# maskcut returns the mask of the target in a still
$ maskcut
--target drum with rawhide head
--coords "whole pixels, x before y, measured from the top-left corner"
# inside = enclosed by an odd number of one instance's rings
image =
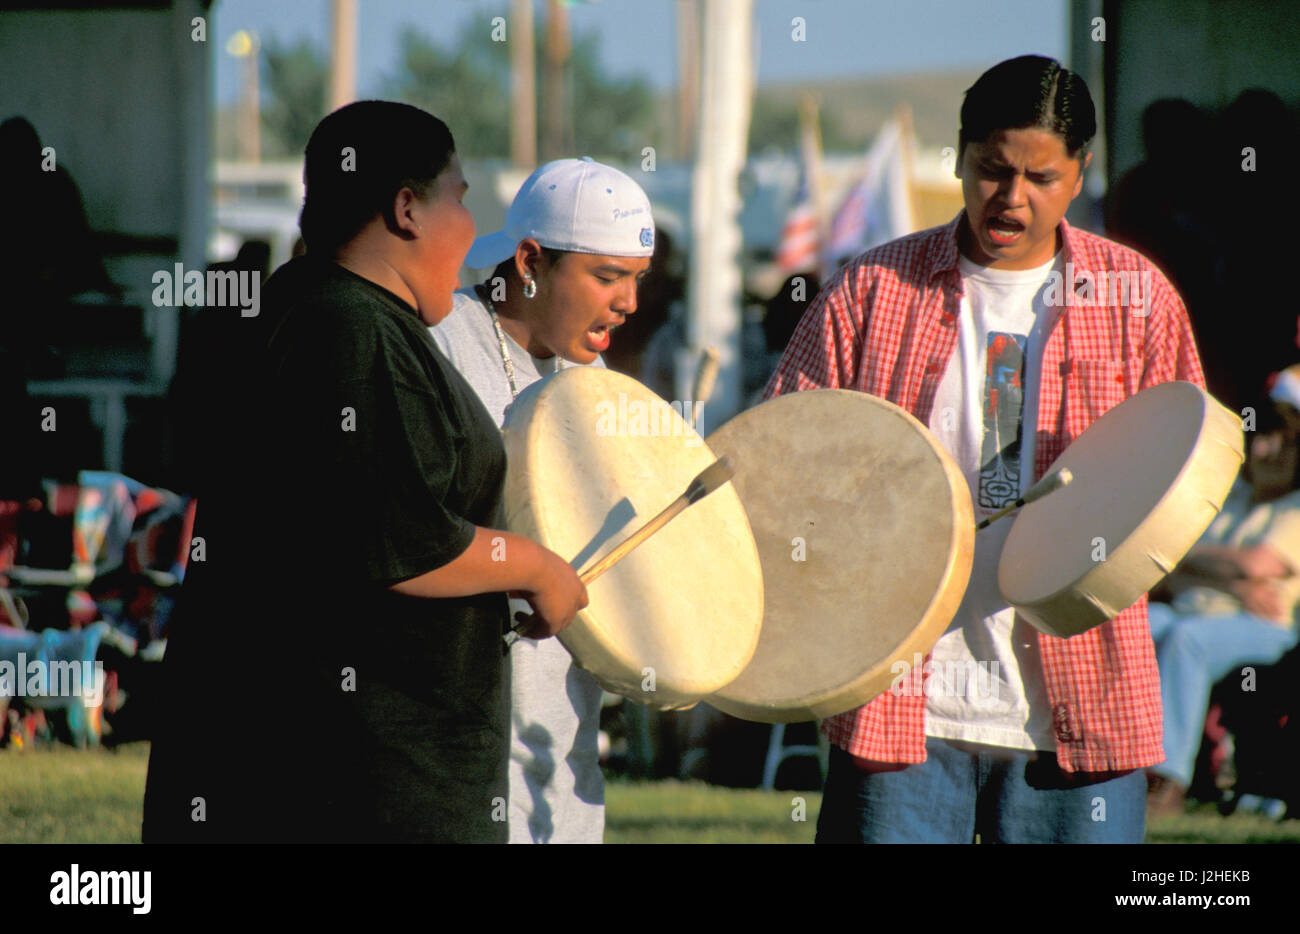
[[[659,708],[687,707],[736,678],[755,652],[763,613],[763,587],[759,556],[736,490],[727,483],[685,510],[588,587],[589,604],[558,637],[577,662],[608,690]],[[717,459],[703,440],[670,405],[632,378],[602,368],[573,366],[522,391],[508,413],[504,433],[508,464],[504,503],[507,527],[567,558],[580,570],[590,566],[680,496],[695,477]]]
[[[1072,483],[1024,508],[1016,518],[999,557],[998,584],[1003,597],[1042,633],[1066,638],[1102,624],[1130,606],[1172,571],[1217,515],[1245,458],[1241,419],[1192,383],[1177,381],[1146,388],[1107,411],[1064,450],[1050,470],[1070,469]]]
[[[912,665],[914,653],[925,654],[945,631],[961,602],[973,562],[974,521],[968,486],[958,466],[914,416],[883,399],[850,390],[814,390],[780,396],[738,415],[709,436],[709,447],[736,460],[734,484],[748,515],[761,559],[765,593],[765,614],[758,650],[741,675],[706,701],[733,716],[761,722],[792,722],[826,717],[862,705],[891,686],[899,660]]]

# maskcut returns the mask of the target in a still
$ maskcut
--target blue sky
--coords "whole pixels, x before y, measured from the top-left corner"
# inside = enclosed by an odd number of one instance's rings
[[[1068,41],[1067,0],[755,0],[755,17],[758,33],[758,81],[763,83],[896,74],[952,68],[986,67],[1010,56],[1032,52],[1064,58]],[[580,0],[569,8],[573,32],[598,31],[605,67],[616,76],[642,75],[656,89],[670,88],[676,83],[675,21],[677,4],[671,0]],[[475,14],[508,15],[509,0],[359,0],[358,91],[363,97],[377,92],[382,77],[396,68],[400,30],[407,24],[442,42],[455,35],[465,19]],[[223,51],[227,37],[241,27],[288,42],[304,36],[324,50],[328,47],[330,0],[216,0],[211,23],[216,32],[215,87],[219,106],[233,102],[238,92],[237,61]],[[806,42],[793,42],[791,20],[800,15],[806,22]],[[545,3],[537,0],[535,16],[539,29],[545,18]]]

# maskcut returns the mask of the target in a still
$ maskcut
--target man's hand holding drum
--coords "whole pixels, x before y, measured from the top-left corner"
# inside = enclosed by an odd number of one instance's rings
[[[502,592],[528,601],[536,612],[530,616],[531,624],[522,634],[529,638],[538,639],[554,636],[564,629],[588,602],[587,591],[572,566],[561,557],[530,539],[501,530],[478,527],[470,547],[449,563],[419,576],[393,585],[390,589],[406,595],[430,598],[455,598],[486,591]]]

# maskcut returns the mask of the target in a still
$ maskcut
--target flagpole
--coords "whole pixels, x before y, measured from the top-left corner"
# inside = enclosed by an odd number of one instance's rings
[[[819,262],[819,274],[824,281],[826,277],[826,260],[823,254],[829,239],[829,219],[826,204],[818,99],[811,93],[807,93],[801,98],[799,112],[801,132],[801,153],[816,225]]]
[[[915,142],[913,132],[912,110],[909,103],[901,103],[896,109],[895,115],[900,127],[900,138],[905,186],[909,232],[916,232],[918,225],[918,216],[914,177],[914,164]]]

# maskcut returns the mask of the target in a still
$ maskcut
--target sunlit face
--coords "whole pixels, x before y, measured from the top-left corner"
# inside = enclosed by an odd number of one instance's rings
[[[412,211],[420,226],[418,243],[421,255],[420,274],[415,291],[420,318],[428,325],[438,324],[453,308],[452,294],[458,286],[459,270],[475,237],[475,225],[472,215],[462,202],[468,187],[457,155],[453,154],[447,167],[436,179],[431,194]]]
[[[1092,158],[1089,153],[1082,162],[1067,153],[1062,137],[1041,128],[999,130],[982,143],[966,143],[956,174],[961,179],[967,219],[958,237],[963,256],[979,265],[1008,270],[1028,269],[1047,263],[1057,252],[1056,231],[1070,204],[1082,189],[1083,169]]]
[[[535,275],[538,286],[536,297],[527,301],[533,339],[572,363],[588,364],[610,346],[611,331],[637,310],[637,288],[649,269],[651,257],[617,257],[568,252],[552,265],[544,255],[539,257]]]

